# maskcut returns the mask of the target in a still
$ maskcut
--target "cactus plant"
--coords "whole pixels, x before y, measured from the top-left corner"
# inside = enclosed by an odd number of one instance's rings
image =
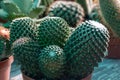
[[[38,34],[38,38],[39,44],[43,47],[50,45],[57,45],[61,47],[63,47],[70,34],[70,32],[71,32],[67,23],[65,20],[59,17],[46,17],[42,19],[41,20],[39,27]]]
[[[60,17],[66,20],[68,23],[70,27],[76,27],[78,23],[83,21],[84,19],[85,14],[84,13],[84,8],[83,10],[82,6],[75,2],[69,1],[56,1],[52,4],[51,4],[48,10],[48,14],[47,12],[48,16],[55,16]]]
[[[12,55],[10,48],[11,48],[9,42],[9,30],[6,28],[2,26],[0,26],[0,61],[6,59],[10,56]]]
[[[15,41],[12,45],[12,52],[14,53],[15,57],[15,58],[20,65],[21,63],[21,68],[24,74],[25,73],[27,72],[26,76],[27,75],[33,77],[33,78],[37,76],[37,79],[39,77],[36,75],[39,75],[40,78],[42,75],[39,69],[38,62],[38,57],[40,53],[41,48],[40,47],[36,41],[32,40],[33,39],[26,37],[22,37],[24,38],[20,38]]]
[[[120,0],[99,0],[100,8],[103,16],[106,21],[109,25],[113,31],[113,32],[117,34],[117,36],[119,36],[120,38]]]
[[[75,0],[76,2],[80,4],[83,8],[84,10],[86,15],[87,15],[91,12],[92,6],[92,2],[94,1],[90,0]]]
[[[44,75],[50,79],[56,79],[54,80],[59,79],[61,78],[61,75],[63,75],[64,68],[65,56],[63,52],[63,48],[62,50],[59,46],[55,45],[50,45],[41,50],[41,54],[39,56],[39,63],[41,71],[45,74]]]
[[[94,70],[94,67],[98,65],[98,62],[101,62],[103,57],[107,55],[107,50],[109,38],[109,33],[106,27],[99,23],[95,21],[89,20],[84,22],[80,25],[76,29],[70,37],[66,43],[64,49],[64,53],[65,53],[67,58],[66,59],[67,65],[66,69],[68,74],[68,76],[78,78],[76,77],[81,77],[81,79],[85,77],[89,74]]]
[[[12,21],[10,25],[10,42],[11,44],[17,39],[21,37],[29,37],[33,39],[35,39],[37,34],[37,30],[36,32],[37,28],[37,25],[36,24],[31,18],[27,17],[23,17],[21,18],[17,18]]]

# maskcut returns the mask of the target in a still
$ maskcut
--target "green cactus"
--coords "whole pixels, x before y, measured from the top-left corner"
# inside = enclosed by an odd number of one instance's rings
[[[21,17],[23,18],[18,18],[13,20],[10,25],[10,41],[11,45],[16,39],[23,37],[29,37],[33,39],[35,39],[37,34],[37,30],[36,32],[37,28],[37,25],[36,24],[31,18],[27,17]]]
[[[50,45],[57,45],[61,47],[62,47],[66,44],[65,43],[69,36],[71,31],[70,30],[70,29],[66,21],[59,17],[46,17],[42,19],[39,26],[38,35],[39,36],[38,39],[39,42],[42,47],[44,47]]]
[[[106,21],[110,26],[114,33],[118,34],[116,35],[120,37],[120,0],[99,0],[100,7],[102,14]]]
[[[35,41],[30,38],[26,37],[22,37],[24,38],[20,38],[15,41],[12,45],[12,52],[14,53],[15,57],[15,58],[20,65],[21,63],[21,68],[23,72],[24,73],[28,73],[25,75],[31,76],[33,79],[34,77],[38,78],[38,74],[41,79],[42,75],[40,69],[39,71],[38,56],[39,58],[41,48],[40,47],[38,44],[39,43]]]
[[[70,75],[67,76],[74,77],[75,77],[75,78],[79,76],[79,77],[83,78],[90,74],[94,69],[94,67],[98,65],[98,62],[101,62],[103,57],[107,55],[107,50],[109,38],[109,33],[106,27],[99,23],[95,21],[89,20],[90,21],[86,21],[80,25],[76,29],[70,37],[66,43],[64,49],[64,53],[65,53],[67,57],[66,59],[67,63],[67,67],[66,67],[68,71],[66,72]]]
[[[4,53],[3,55],[4,51],[5,46],[4,41],[0,40],[0,61],[4,58],[5,54]]]
[[[63,75],[64,68],[65,56],[63,52],[63,48],[62,50],[59,46],[55,45],[50,45],[46,47],[42,50],[41,49],[41,54],[39,56],[39,63],[41,71],[45,74],[44,75],[50,79],[55,79],[56,80],[61,78],[61,75]]]
[[[66,20],[70,27],[76,27],[78,23],[82,22],[84,20],[84,16],[85,16],[83,8],[81,7],[82,6],[77,3],[72,1],[56,1],[52,4],[51,4],[49,8],[47,13],[49,17],[50,16],[55,16],[60,17]]]

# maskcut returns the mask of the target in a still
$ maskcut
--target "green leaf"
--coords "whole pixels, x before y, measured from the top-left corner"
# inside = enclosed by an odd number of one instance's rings
[[[7,17],[8,15],[8,13],[2,9],[0,9],[0,18],[4,18],[3,19]]]
[[[21,10],[23,13],[27,14],[31,11],[33,3],[33,0],[13,0],[16,5],[17,3],[17,5]]]
[[[40,6],[36,8],[31,11],[30,14],[28,14],[29,17],[34,18],[38,17],[38,16],[43,14],[46,8],[45,6]]]
[[[4,9],[8,14],[19,13],[21,12],[18,6],[15,4],[9,1],[2,1],[1,4],[2,9]]]

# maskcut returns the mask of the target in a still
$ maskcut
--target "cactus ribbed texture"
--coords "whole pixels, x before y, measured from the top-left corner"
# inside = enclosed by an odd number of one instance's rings
[[[48,16],[55,16],[60,17],[66,20],[70,27],[76,27],[78,23],[82,22],[84,19],[84,15],[85,17],[84,11],[82,7],[82,6],[75,2],[71,1],[56,1],[52,4],[51,5],[48,10]]]
[[[120,0],[99,0],[100,7],[102,14],[106,21],[110,26],[115,33],[120,37]]]
[[[62,74],[63,76],[64,61],[65,63],[64,59],[65,61],[65,56],[63,52],[63,49],[56,45],[50,45],[46,47],[42,50],[41,49],[41,54],[39,56],[39,63],[41,71],[43,72],[46,77],[57,80],[59,78],[60,80],[61,76]]]
[[[31,38],[23,37],[24,38],[20,38],[15,41],[12,46],[12,52],[14,53],[15,57],[15,58],[17,61],[17,62],[21,64],[22,69],[23,73],[26,72],[27,72],[27,75],[33,75],[30,77],[36,77],[37,75],[41,75],[41,76],[38,77],[41,77],[42,75],[41,74],[40,70],[37,69],[39,69],[38,62],[38,57],[40,53],[40,49],[41,49],[37,42],[32,40]]]
[[[21,18],[17,18],[12,21],[10,25],[10,41],[11,45],[16,39],[23,37],[29,37],[33,39],[35,39],[37,34],[37,30],[36,32],[37,28],[37,27],[35,23],[31,18],[27,17],[23,17]]]
[[[107,50],[109,38],[109,33],[106,27],[99,23],[95,21],[89,20],[90,21],[86,21],[80,25],[76,29],[70,37],[66,43],[65,47],[64,48],[64,53],[66,54],[67,60],[66,58],[67,64],[68,76],[73,77],[79,77],[83,78],[90,74],[94,69],[94,67],[98,65],[98,62],[101,62],[103,57],[107,55]]]
[[[66,21],[63,19],[59,17],[46,17],[42,19],[40,23],[38,33],[39,31],[38,35],[39,37],[38,38],[40,39],[38,39],[41,46],[44,47],[50,45],[57,45],[61,47],[62,47],[66,44],[65,43],[69,36],[71,31],[70,30],[70,29]]]
[[[0,62],[3,58],[4,54],[3,53],[5,45],[4,46],[4,41],[0,40]]]

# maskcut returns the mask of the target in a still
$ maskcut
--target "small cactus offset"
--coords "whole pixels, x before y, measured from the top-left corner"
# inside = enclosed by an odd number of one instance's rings
[[[119,36],[120,38],[120,0],[99,0],[100,7],[102,14],[106,21],[109,25],[113,31],[113,32],[117,34],[117,36]]]
[[[44,47],[50,45],[57,45],[61,47],[62,47],[66,44],[65,43],[69,36],[71,32],[69,26],[65,20],[59,17],[46,17],[42,19],[39,26],[38,35],[39,36],[38,39],[39,42],[42,47]]]
[[[10,25],[10,43],[12,43],[17,39],[23,37],[29,37],[33,39],[37,38],[36,37],[37,32],[36,29],[37,31],[37,26],[33,20],[31,18],[27,17],[23,17],[21,18],[17,18],[12,21]]]
[[[2,53],[4,53],[4,50],[5,46],[4,41],[0,40],[0,62],[5,56],[6,55]]]
[[[44,72],[44,75],[48,78],[53,80],[54,79],[55,80],[60,79],[63,74],[64,68],[65,56],[63,52],[63,48],[62,50],[59,46],[55,45],[50,45],[46,47],[42,50],[41,49],[41,54],[39,56],[39,62],[40,68],[42,72],[43,74]]]
[[[40,78],[42,76],[41,72],[39,72],[41,71],[37,69],[39,69],[38,62],[38,57],[40,53],[41,48],[40,47],[37,42],[31,39],[32,38],[22,37],[24,38],[20,38],[15,41],[12,45],[12,52],[14,53],[15,57],[15,58],[20,65],[21,63],[21,67],[24,74],[25,73],[27,72],[26,76],[27,75],[33,77],[33,78],[37,76],[38,78],[38,74],[39,75],[41,75],[41,76],[39,76]]]
[[[76,77],[81,77],[81,79],[85,77],[91,73],[94,69],[94,67],[98,65],[98,62],[101,62],[103,57],[107,55],[107,50],[109,38],[109,33],[106,27],[101,24],[95,21],[89,20],[84,22],[80,25],[76,29],[70,37],[66,43],[65,47],[64,48],[64,52],[66,55],[67,67],[66,67],[68,71],[68,76],[78,78]]]
[[[66,20],[70,27],[76,27],[78,23],[82,22],[84,19],[85,14],[84,13],[84,8],[83,10],[82,6],[75,2],[71,1],[56,1],[52,4],[51,4],[48,10],[48,14],[47,12],[48,16],[55,16],[60,17]]]

